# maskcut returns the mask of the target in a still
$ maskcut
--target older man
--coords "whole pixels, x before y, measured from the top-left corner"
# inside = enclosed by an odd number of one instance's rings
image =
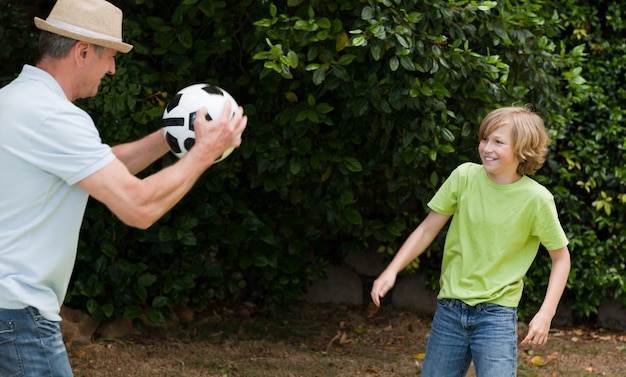
[[[239,146],[248,120],[240,107],[230,122],[228,104],[219,120],[205,121],[206,109],[200,109],[195,121],[196,143],[193,149],[175,164],[143,179],[133,176],[169,151],[160,130],[134,142],[111,147],[103,143],[91,117],[72,103],[77,99],[95,96],[103,75],[115,73],[115,54],[129,52],[133,46],[122,42],[122,11],[104,0],[58,0],[47,19],[35,18],[35,24],[41,31],[39,50],[40,56],[36,66],[25,65],[19,77],[0,91],[0,160],[2,164],[2,182],[0,186],[0,355],[0,376],[72,376],[71,370],[59,328],[59,310],[65,296],[74,264],[79,232],[88,196],[101,201],[125,224],[146,229],[169,210],[186,194],[201,175],[227,148]]]

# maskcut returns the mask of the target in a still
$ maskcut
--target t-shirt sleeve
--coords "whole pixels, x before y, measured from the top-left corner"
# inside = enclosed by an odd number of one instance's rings
[[[557,211],[553,196],[552,195],[544,200],[544,204],[538,214],[537,218],[535,231],[542,245],[548,250],[556,250],[568,245],[568,239],[559,220]]]
[[[28,136],[29,146],[23,153],[23,158],[42,170],[59,177],[71,185],[76,183],[101,169],[115,159],[110,147],[103,143],[93,121],[89,115],[80,109],[71,111],[62,109],[49,117],[36,128],[25,131],[32,133]]]
[[[463,175],[462,171],[468,167],[465,163],[456,168],[444,182],[432,198],[428,203],[428,207],[432,210],[443,215],[454,215],[457,207],[459,190]]]

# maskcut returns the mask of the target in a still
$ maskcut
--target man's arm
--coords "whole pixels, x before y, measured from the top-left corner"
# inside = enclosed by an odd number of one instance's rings
[[[229,123],[230,106],[228,103],[219,119],[209,121],[205,121],[206,109],[200,109],[194,125],[196,134],[196,143],[189,153],[174,164],[144,179],[139,179],[132,174],[146,166],[160,156],[165,148],[163,139],[159,140],[158,135],[154,133],[137,142],[123,145],[113,150],[118,158],[97,172],[79,182],[79,186],[93,197],[106,205],[122,221],[128,225],[144,229],[150,226],[174,206],[192,187],[204,171],[210,167],[214,161],[222,155],[223,151],[232,146],[238,147],[241,142],[240,136],[247,125],[247,120],[240,106],[234,117]]]
[[[139,140],[114,146],[112,149],[117,158],[125,165],[131,174],[136,174],[141,171],[160,158],[170,150],[164,138],[163,131],[160,129]]]

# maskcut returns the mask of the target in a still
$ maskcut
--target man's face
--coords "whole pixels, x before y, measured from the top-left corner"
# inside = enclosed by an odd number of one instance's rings
[[[93,45],[90,44],[88,49],[83,53],[86,64],[86,66],[80,88],[79,98],[85,98],[95,96],[98,92],[99,86],[103,77],[107,74],[112,75],[115,73],[115,56],[117,51],[106,47],[103,52],[99,53],[94,49]]]

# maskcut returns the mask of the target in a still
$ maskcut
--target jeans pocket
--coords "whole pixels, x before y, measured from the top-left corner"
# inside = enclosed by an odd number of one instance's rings
[[[48,320],[41,316],[34,317],[37,329],[37,334],[38,338],[45,346],[49,351],[59,349],[65,350],[65,346],[62,340],[60,328],[60,323],[56,321],[52,321]],[[51,353],[55,354],[59,351]]]
[[[17,347],[13,321],[7,320],[4,321],[0,321],[0,356],[0,376],[7,377],[18,377],[23,376],[22,366]]]
[[[495,304],[482,304],[483,306],[482,310],[487,314],[496,316],[501,317],[511,317],[515,318],[517,314],[516,308],[512,307],[507,307]]]
[[[455,306],[455,302],[456,300],[446,298],[442,298],[437,301],[437,304],[445,308],[452,308]]]

